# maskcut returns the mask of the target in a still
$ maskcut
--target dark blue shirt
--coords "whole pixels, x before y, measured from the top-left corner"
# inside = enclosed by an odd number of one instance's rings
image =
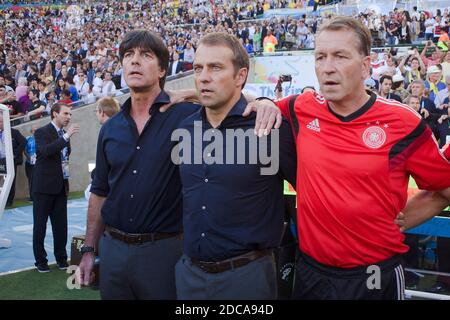
[[[205,261],[218,261],[242,254],[252,250],[271,248],[278,246],[282,235],[284,217],[283,178],[295,185],[296,171],[296,150],[291,129],[285,120],[279,130],[279,171],[272,175],[261,175],[261,168],[270,166],[262,164],[259,158],[251,164],[249,156],[256,156],[265,139],[257,138],[253,133],[256,117],[254,113],[247,117],[241,116],[248,102],[242,97],[218,127],[214,130],[206,119],[204,108],[182,122],[181,126],[191,138],[181,139],[179,154],[181,162],[180,167],[183,195],[184,252],[190,257]],[[255,139],[256,143],[251,144],[250,139],[242,140],[238,144],[237,139],[232,143],[226,138],[222,139],[223,145],[213,149],[209,141],[202,142],[198,135],[207,131],[213,135],[218,131],[225,137],[225,132],[230,129],[242,129]],[[238,148],[245,153],[246,164],[236,164],[239,153]],[[233,164],[226,164],[227,152],[233,151]],[[223,164],[211,163],[210,158],[222,159]],[[196,152],[205,156],[195,159],[194,154]],[[272,152],[268,142],[268,154]]]
[[[181,185],[177,166],[171,161],[171,152],[175,142],[171,141],[172,132],[178,127],[181,121],[199,109],[198,105],[184,103],[163,113],[158,110],[161,105],[169,102],[169,96],[162,90],[155,100],[150,110],[151,118],[146,124],[140,136],[135,123],[130,114],[131,98],[125,102],[120,112],[105,123],[100,131],[97,148],[96,167],[95,173],[91,188],[92,193],[106,198],[102,211],[102,217],[105,224],[130,233],[167,232],[178,232],[182,230]]]

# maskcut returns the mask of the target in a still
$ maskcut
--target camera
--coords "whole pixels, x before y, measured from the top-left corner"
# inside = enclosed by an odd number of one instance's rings
[[[285,75],[280,75],[279,80],[279,81],[284,82],[292,82],[292,76],[289,74]]]
[[[292,82],[292,76],[290,74],[286,74],[284,75],[280,75],[277,82],[275,89],[275,92],[279,92],[281,93],[283,89],[281,84],[284,82]]]

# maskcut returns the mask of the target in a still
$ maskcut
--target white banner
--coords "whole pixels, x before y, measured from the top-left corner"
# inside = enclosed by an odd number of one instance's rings
[[[260,84],[271,85],[272,87],[271,91],[273,92],[278,79],[280,75],[292,75],[292,80],[291,89],[294,90],[300,89],[300,90],[306,86],[314,86],[317,91],[319,90],[318,80],[315,74],[314,65],[314,58],[313,51],[305,51],[294,55],[284,56],[277,56],[279,55],[257,57],[255,58],[254,79],[253,84]],[[288,83],[284,83],[283,88],[288,85]],[[267,95],[270,90],[267,89]]]

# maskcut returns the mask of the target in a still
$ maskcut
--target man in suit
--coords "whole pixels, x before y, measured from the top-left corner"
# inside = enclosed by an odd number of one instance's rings
[[[173,60],[169,65],[169,70],[168,68],[169,74],[167,75],[171,76],[179,73],[182,72],[182,61],[179,60],[179,54],[175,51],[173,54]]]
[[[51,108],[51,123],[35,131],[35,136],[37,151],[37,157],[33,175],[32,191],[33,195],[33,217],[34,221],[33,232],[33,249],[36,262],[35,262],[38,272],[50,272],[47,262],[47,254],[44,248],[44,242],[48,217],[50,217],[54,239],[54,253],[59,269],[64,270],[68,267],[66,247],[67,239],[67,196],[69,187],[68,182],[69,173],[70,137],[79,131],[79,125],[73,124],[65,131],[62,129],[69,124],[71,117],[71,109],[67,104],[57,103]]]
[[[6,206],[12,206],[15,194],[15,185],[17,173],[17,166],[22,165],[23,161],[23,152],[26,145],[26,140],[24,137],[17,129],[11,128],[12,147],[14,155],[14,170],[15,174],[14,178],[7,201]],[[4,146],[3,123],[2,114],[0,111],[0,140],[2,144],[2,151]],[[3,153],[4,152],[0,151],[0,157],[5,158]]]

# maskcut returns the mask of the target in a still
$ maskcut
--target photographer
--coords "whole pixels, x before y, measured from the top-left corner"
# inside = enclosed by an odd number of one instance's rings
[[[435,45],[430,39],[426,44],[424,48],[421,53],[421,57],[423,62],[427,68],[433,65],[437,65],[437,64],[441,63],[442,57],[442,52],[439,47],[435,46]],[[427,58],[427,52],[428,52],[431,51],[431,56]]]
[[[418,80],[423,80],[425,76],[426,72],[426,67],[418,52],[417,48],[413,47],[412,49],[408,51],[408,55],[405,55],[399,64],[399,68],[401,73],[405,79],[405,84],[410,85],[413,81]]]
[[[282,91],[283,91],[282,87],[282,83],[285,82],[290,82],[291,85],[292,81],[292,77],[289,73],[288,75],[280,75],[275,88],[275,94],[277,99],[279,99],[283,98],[283,96]]]

